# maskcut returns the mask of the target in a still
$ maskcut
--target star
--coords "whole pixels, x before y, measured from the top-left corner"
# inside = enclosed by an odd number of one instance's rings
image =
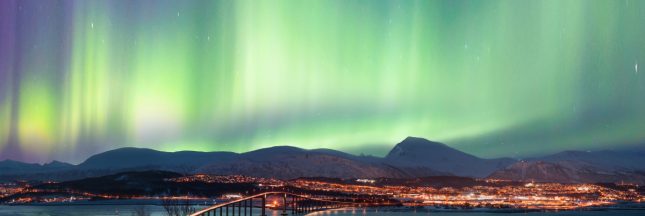
[[[94,27],[94,23],[92,21],[91,26],[92,30]]]
[[[636,73],[638,73],[638,66],[637,62],[634,66],[635,72]]]

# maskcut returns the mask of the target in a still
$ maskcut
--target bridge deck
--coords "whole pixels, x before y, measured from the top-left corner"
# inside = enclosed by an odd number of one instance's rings
[[[284,216],[288,215],[288,210],[290,210],[292,215],[299,214],[305,214],[311,212],[330,209],[354,206],[359,206],[359,203],[350,202],[346,202],[334,200],[317,198],[293,193],[279,191],[281,192],[266,192],[214,205],[191,214],[191,216],[202,216],[229,215],[229,208],[232,209],[231,216],[238,215],[238,216],[247,215],[247,208],[249,215],[252,215],[253,205],[254,199],[261,199],[260,212],[260,216],[266,216],[266,212],[267,206],[266,201],[268,196],[282,196],[282,215]],[[289,204],[287,197],[291,198],[291,202]],[[276,206],[271,206],[275,208]]]

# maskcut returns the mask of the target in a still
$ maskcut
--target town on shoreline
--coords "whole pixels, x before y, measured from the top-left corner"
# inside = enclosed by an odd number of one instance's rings
[[[405,179],[378,178],[372,179],[300,178],[289,180],[232,175],[227,176],[199,174],[186,176],[170,172],[160,171],[148,171],[146,172],[133,172],[66,182],[34,182],[18,181],[0,184],[0,202],[9,205],[67,205],[108,204],[115,200],[128,200],[133,203],[159,204],[159,200],[172,199],[186,200],[195,205],[210,205],[266,191],[287,191],[310,194],[314,196],[326,197],[371,203],[382,203],[386,206],[394,206],[389,210],[448,211],[535,211],[566,210],[633,207],[642,208],[645,190],[642,186],[631,184],[573,184],[530,182],[520,182],[491,179],[479,179],[450,176],[440,176]],[[129,188],[118,178],[127,178],[130,185],[137,185]],[[99,188],[92,188],[96,183],[104,186]]]

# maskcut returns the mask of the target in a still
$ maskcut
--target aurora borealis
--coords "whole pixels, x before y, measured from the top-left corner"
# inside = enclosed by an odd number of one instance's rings
[[[420,1],[332,0],[328,1],[268,0],[205,1],[127,0],[104,1],[92,0],[67,1],[3,0],[0,4],[0,158],[39,162],[57,160],[79,162],[94,153],[125,146],[147,147],[162,150],[246,151],[276,145],[289,145],[307,148],[331,148],[350,152],[382,155],[405,136],[418,136],[446,143],[460,150],[483,157],[536,155],[565,150],[589,150],[641,146],[645,144],[645,71],[639,71],[639,62],[645,62],[645,1],[556,0]]]

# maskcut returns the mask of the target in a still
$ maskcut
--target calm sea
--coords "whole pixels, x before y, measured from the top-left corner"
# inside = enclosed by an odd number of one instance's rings
[[[354,209],[332,210],[313,213],[309,216],[354,216],[363,215],[386,216],[426,215],[441,216],[538,216],[567,216],[571,215],[594,216],[606,215],[615,216],[641,216],[645,215],[645,210],[615,210],[593,211],[573,211],[551,212],[504,213],[472,212],[425,212],[405,210],[399,210],[395,211],[380,209],[369,209]],[[132,205],[75,205],[71,206],[67,205],[47,206],[12,206],[0,205],[0,215],[23,216],[82,216],[93,215],[106,216],[125,215],[127,216],[134,215],[135,210],[140,209],[142,206]],[[155,205],[147,205],[143,208],[152,216],[161,216],[166,215],[162,207]],[[279,216],[281,211],[269,211],[268,215],[275,216]],[[259,215],[259,209],[254,209],[253,215]],[[196,208],[204,208],[202,206]]]

